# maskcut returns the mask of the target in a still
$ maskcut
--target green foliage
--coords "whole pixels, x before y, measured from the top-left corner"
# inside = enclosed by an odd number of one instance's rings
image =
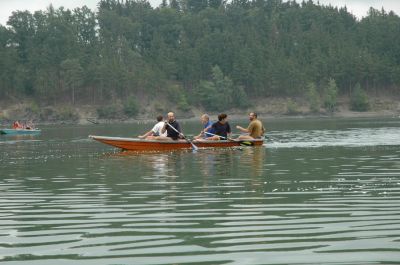
[[[134,117],[138,114],[139,110],[139,107],[136,98],[132,96],[131,96],[124,102],[123,106],[123,110],[125,114],[129,117]]]
[[[287,104],[286,102],[287,111],[286,113],[290,115],[294,115],[299,113],[298,106],[292,99],[288,99]]]
[[[200,104],[208,109],[212,111],[221,111],[233,107],[244,107],[248,105],[248,98],[242,86],[235,87],[232,81],[229,77],[223,75],[222,70],[217,66],[212,67],[212,80],[208,81],[202,80],[197,88],[197,99]]]
[[[62,101],[107,104],[110,99],[124,101],[126,96],[136,93],[149,96],[161,93],[163,84],[174,83],[183,90],[171,101],[183,110],[190,108],[188,95],[196,95],[196,103],[212,110],[224,110],[231,107],[245,108],[248,104],[248,97],[283,96],[297,96],[303,94],[308,82],[322,84],[330,77],[335,78],[335,89],[331,88],[321,91],[322,100],[319,104],[316,94],[307,94],[311,111],[317,111],[320,104],[330,111],[335,111],[337,94],[349,94],[356,82],[369,89],[382,90],[400,87],[399,69],[400,39],[400,17],[392,12],[371,9],[366,17],[358,21],[347,9],[321,5],[315,1],[286,1],[264,0],[257,1],[187,0],[162,1],[161,8],[152,8],[147,1],[100,0],[97,13],[85,7],[72,10],[50,7],[46,10],[38,11],[33,14],[27,11],[16,11],[10,16],[6,27],[0,26],[0,97],[8,99],[23,97],[42,102],[58,102]]]
[[[248,97],[243,86],[238,86],[232,93],[232,101],[233,105],[231,106],[238,108],[245,108],[249,106],[250,104]]]
[[[104,106],[97,108],[97,113],[99,118],[105,119],[109,119],[120,118],[120,111],[118,106],[116,105],[107,105],[105,106]]]
[[[53,108],[51,107],[44,107],[46,108],[42,108],[40,112],[39,117],[42,120],[50,120],[55,119],[54,116],[55,116],[55,112]]]
[[[190,106],[188,102],[186,94],[184,90],[181,86],[175,84],[168,87],[167,92],[167,94],[169,101],[177,105],[178,108],[183,111],[187,111],[190,110]]]
[[[325,88],[323,100],[324,100],[324,105],[327,111],[332,113],[335,111],[337,104],[337,95],[338,91],[335,80],[333,79],[329,79],[329,81],[327,87]]]
[[[320,97],[317,91],[315,83],[311,82],[310,82],[307,87],[307,97],[310,107],[310,111],[314,113],[315,113],[319,112],[320,108]]]
[[[56,116],[57,120],[64,121],[76,121],[79,119],[79,115],[73,108],[67,107],[63,107],[57,111],[57,115]]]
[[[39,106],[36,102],[32,102],[26,109],[26,112],[30,113],[31,115],[36,116],[40,115],[40,111],[41,111]]]
[[[180,96],[184,92],[181,86],[176,84],[171,84],[173,85],[169,85],[166,91],[167,93],[167,97],[170,102],[175,103],[179,102]]]
[[[363,112],[364,111],[368,111],[370,107],[369,102],[368,96],[367,96],[366,92],[362,89],[360,84],[358,83],[357,83],[351,96],[350,106],[351,110]]]
[[[189,111],[191,109],[189,104],[187,100],[185,95],[184,94],[180,94],[178,104],[178,108],[183,111]]]
[[[62,72],[66,86],[71,90],[71,98],[72,104],[75,104],[76,90],[79,89],[83,82],[83,70],[80,64],[78,59],[67,59],[62,62],[60,66],[61,66]]]
[[[218,110],[222,107],[219,104],[219,99],[216,97],[218,96],[216,92],[215,84],[213,82],[209,81],[203,81],[205,80],[201,81],[197,88],[196,93],[196,98],[199,103],[206,108],[210,110]]]

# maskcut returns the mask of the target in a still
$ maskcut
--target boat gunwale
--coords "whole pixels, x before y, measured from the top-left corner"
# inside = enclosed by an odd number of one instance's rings
[[[145,143],[151,143],[172,144],[187,144],[188,142],[189,141],[181,140],[155,140],[145,139],[126,137],[117,137],[105,136],[89,135],[88,137],[95,140],[101,140],[122,141],[130,142]],[[216,140],[194,141],[190,141],[196,144],[206,144],[211,143],[209,144],[218,143],[236,143],[240,144],[242,142],[263,142],[264,140],[265,139],[244,140],[239,140],[233,139],[231,140]]]
[[[1,130],[0,128],[0,133],[3,134],[20,134],[33,133],[37,133],[41,132],[41,129],[14,129],[6,128],[2,128]]]

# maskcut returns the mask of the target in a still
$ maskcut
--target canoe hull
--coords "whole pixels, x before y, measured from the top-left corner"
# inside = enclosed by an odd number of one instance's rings
[[[183,140],[175,141],[165,141],[149,140],[145,140],[134,138],[113,137],[101,136],[89,136],[89,138],[93,139],[102,143],[106,144],[126,150],[133,151],[161,151],[183,149],[191,149],[192,145],[188,142]],[[245,141],[214,141],[194,142],[195,145],[200,148],[226,148],[238,146],[260,146],[263,144],[263,140],[259,140]]]
[[[1,129],[0,132],[0,134],[11,135],[30,135],[37,134],[41,133],[41,130],[37,129],[28,130],[26,129]]]

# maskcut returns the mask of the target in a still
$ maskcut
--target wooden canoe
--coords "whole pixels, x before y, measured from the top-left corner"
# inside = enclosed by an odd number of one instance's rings
[[[34,134],[38,134],[42,131],[39,129],[0,129],[0,134],[13,135],[25,135],[29,134],[30,135]]]
[[[146,140],[135,138],[114,137],[100,136],[89,135],[89,138],[93,139],[102,143],[106,144],[126,150],[133,151],[160,151],[182,149],[191,149],[192,145],[187,141],[184,140],[170,141]],[[193,142],[197,147],[202,148],[226,148],[240,146],[261,146],[263,143],[263,139],[255,140],[247,140],[245,141],[229,140],[211,141]]]

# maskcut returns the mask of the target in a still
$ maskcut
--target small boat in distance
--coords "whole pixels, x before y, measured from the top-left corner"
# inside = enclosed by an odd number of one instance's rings
[[[182,140],[174,141],[146,140],[135,138],[114,137],[102,136],[89,135],[89,138],[93,139],[102,143],[110,145],[124,150],[135,151],[163,151],[181,149],[191,149],[192,147],[191,142]],[[192,142],[199,148],[226,148],[240,146],[259,146],[263,145],[263,139],[259,139],[255,140],[248,140],[244,141],[232,140],[206,141]]]
[[[0,134],[9,135],[31,135],[40,134],[41,132],[41,130],[39,129],[0,129]]]

